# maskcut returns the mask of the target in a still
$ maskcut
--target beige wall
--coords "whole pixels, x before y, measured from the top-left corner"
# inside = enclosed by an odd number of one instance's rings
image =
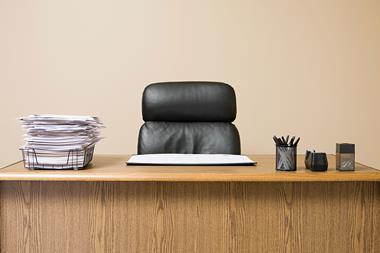
[[[106,138],[97,145],[96,153],[135,153],[138,129],[142,123],[140,103],[142,90],[150,82],[174,80],[214,80],[227,82],[234,86],[238,100],[238,115],[236,124],[241,132],[243,153],[274,153],[272,134],[299,134],[302,138],[299,151],[303,153],[307,146],[333,154],[336,142],[352,142],[357,144],[357,160],[380,168],[380,120],[379,116],[380,68],[380,0],[343,0],[297,1],[293,0],[247,1],[206,0],[184,1],[63,0],[0,0],[0,80],[1,90],[0,109],[1,117],[0,150],[0,166],[20,158],[19,148],[22,133],[16,118],[31,113],[87,114],[99,116],[108,127],[102,132]]]

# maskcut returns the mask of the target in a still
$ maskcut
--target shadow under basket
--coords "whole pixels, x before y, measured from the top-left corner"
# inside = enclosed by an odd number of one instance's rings
[[[91,161],[93,157],[94,149],[95,145],[91,145],[81,149],[73,149],[65,151],[55,151],[31,148],[21,148],[23,159],[24,167],[30,169],[40,169],[63,170],[67,170],[71,169],[78,170],[83,168],[87,166]]]

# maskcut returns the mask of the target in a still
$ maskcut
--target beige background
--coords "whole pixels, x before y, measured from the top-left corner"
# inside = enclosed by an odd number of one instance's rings
[[[204,1],[179,1],[55,0],[0,0],[0,71],[1,101],[0,166],[20,158],[18,148],[22,142],[22,132],[16,118],[33,113],[88,114],[100,116],[107,127],[102,133],[106,138],[97,145],[96,153],[135,153],[138,129],[141,124],[141,95],[144,87],[151,82],[175,80],[215,80],[230,83],[236,90],[238,101],[238,116],[235,123],[240,131],[243,153],[274,153],[273,134],[296,134],[302,137],[299,152],[303,153],[307,146],[334,154],[336,142],[352,142],[357,144],[357,160],[380,168],[379,108],[380,76],[380,0],[344,0],[296,1],[290,0],[250,1]]]

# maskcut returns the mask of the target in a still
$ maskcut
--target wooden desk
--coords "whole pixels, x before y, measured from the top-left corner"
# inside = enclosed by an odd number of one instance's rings
[[[356,172],[340,172],[335,170],[335,157],[329,156],[330,171],[324,173],[306,171],[303,167],[303,156],[299,156],[297,172],[275,172],[273,155],[255,155],[251,158],[259,162],[257,167],[231,166],[180,167],[154,166],[125,166],[128,156],[97,155],[89,169],[78,171],[31,171],[23,168],[22,162],[0,169],[0,222],[1,230],[0,247],[2,252],[380,252],[380,171],[358,164]]]

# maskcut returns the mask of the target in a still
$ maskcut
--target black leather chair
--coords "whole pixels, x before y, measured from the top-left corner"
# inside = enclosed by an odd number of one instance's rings
[[[138,141],[138,154],[178,153],[189,154],[240,154],[240,137],[237,129],[232,123],[236,117],[236,99],[234,89],[227,84],[216,82],[165,82],[151,84],[146,87],[143,93],[142,104],[142,111],[144,123],[140,129]]]

